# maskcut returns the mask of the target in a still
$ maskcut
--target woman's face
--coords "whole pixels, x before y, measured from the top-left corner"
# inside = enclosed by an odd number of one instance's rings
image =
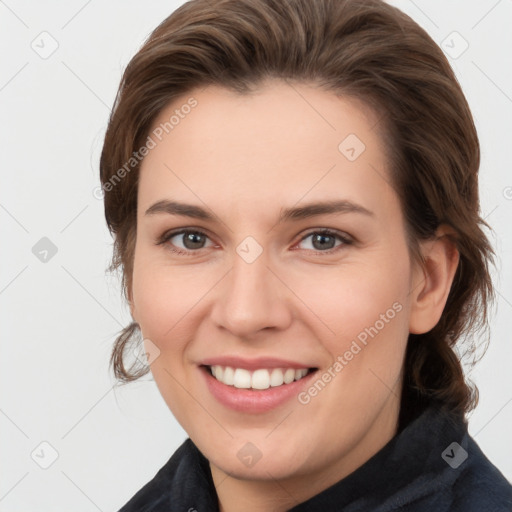
[[[244,479],[294,479],[315,473],[318,481],[338,480],[377,452],[396,432],[404,352],[414,314],[410,297],[422,278],[411,265],[399,199],[390,182],[384,147],[377,130],[377,118],[359,104],[304,84],[291,86],[281,81],[269,82],[254,95],[244,96],[216,87],[195,90],[164,110],[153,127],[149,152],[142,163],[138,193],[137,233],[131,301],[133,318],[140,324],[148,352],[153,354],[152,373],[162,395],[178,421],[210,461],[214,475],[223,472]]]

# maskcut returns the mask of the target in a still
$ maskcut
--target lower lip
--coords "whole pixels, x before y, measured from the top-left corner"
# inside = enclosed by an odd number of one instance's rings
[[[278,407],[292,398],[297,396],[300,392],[307,384],[316,371],[310,373],[299,380],[291,383],[275,387],[271,387],[265,390],[261,390],[243,389],[223,384],[212,376],[209,369],[201,366],[200,370],[204,374],[210,393],[222,404],[227,407],[236,411],[247,413],[261,413],[266,412]]]

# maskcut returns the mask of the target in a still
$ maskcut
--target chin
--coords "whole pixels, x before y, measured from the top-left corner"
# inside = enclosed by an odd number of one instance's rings
[[[196,444],[213,465],[234,478],[246,480],[280,480],[308,473],[308,469],[311,464],[309,460],[311,454],[306,453],[304,443],[289,443],[285,446],[281,443],[265,439],[269,432],[261,435],[260,440],[256,440],[254,435],[252,443],[245,437],[237,438],[230,441],[229,446],[208,446],[203,450],[200,444]]]
[[[303,466],[292,464],[278,452],[269,457],[265,461],[263,457],[251,467],[248,467],[238,461],[233,461],[232,457],[227,457],[223,456],[219,458],[218,463],[214,460],[209,461],[227,474],[234,478],[242,480],[270,481],[275,480],[284,480],[307,473],[307,469]]]

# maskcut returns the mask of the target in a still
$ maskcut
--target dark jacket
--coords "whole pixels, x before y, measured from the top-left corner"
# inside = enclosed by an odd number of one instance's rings
[[[462,417],[456,418],[443,412],[434,406],[430,406],[392,439],[377,453],[355,471],[321,493],[289,510],[296,512],[332,511],[353,512],[385,512],[389,511],[418,512],[512,512],[512,486],[482,452],[467,430],[467,423]],[[217,497],[208,462],[191,440],[187,439],[149,483],[140,490],[118,512],[219,512]]]

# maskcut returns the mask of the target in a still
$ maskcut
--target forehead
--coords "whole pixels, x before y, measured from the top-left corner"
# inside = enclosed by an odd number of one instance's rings
[[[193,90],[172,102],[157,116],[150,133],[155,145],[142,162],[139,186],[139,199],[143,208],[166,195],[178,196],[197,203],[199,197],[208,202],[230,204],[239,210],[250,204],[296,203],[303,197],[309,201],[321,198],[359,200],[364,194],[368,203],[378,203],[390,190],[385,149],[377,130],[377,115],[360,101],[337,96],[311,85],[271,81],[250,94],[244,95],[216,86]]]

